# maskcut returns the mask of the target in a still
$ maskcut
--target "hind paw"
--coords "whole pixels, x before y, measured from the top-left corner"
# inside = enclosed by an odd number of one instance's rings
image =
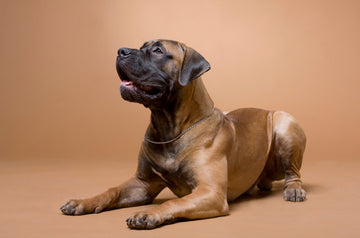
[[[301,188],[288,188],[284,190],[283,197],[286,202],[287,201],[297,202],[301,202],[306,200],[306,191]]]

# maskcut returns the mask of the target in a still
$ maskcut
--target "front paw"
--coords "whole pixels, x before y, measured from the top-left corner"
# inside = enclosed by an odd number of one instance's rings
[[[132,229],[153,229],[162,225],[169,224],[175,221],[174,220],[173,218],[169,216],[163,216],[156,212],[140,212],[135,214],[126,220],[128,227]]]
[[[60,207],[60,211],[61,210],[63,214],[68,215],[82,215],[90,213],[98,213],[102,211],[103,209],[99,206],[95,207],[88,201],[84,199],[85,200],[70,200]]]

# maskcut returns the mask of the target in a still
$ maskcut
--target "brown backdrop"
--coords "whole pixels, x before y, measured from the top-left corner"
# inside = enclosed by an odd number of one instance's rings
[[[286,1],[267,1],[252,3],[245,1],[182,1],[172,5],[165,1],[85,1],[1,1],[1,18],[0,107],[0,158],[40,158],[119,157],[124,151],[132,153],[138,146],[150,115],[144,107],[123,101],[119,95],[119,82],[114,65],[117,48],[125,46],[138,48],[144,41],[159,38],[175,39],[184,42],[201,52],[211,63],[213,69],[203,77],[209,91],[217,106],[225,111],[240,107],[257,107],[286,110],[296,116],[308,134],[308,154],[316,154],[313,159],[322,159],[330,156],[348,158],[358,153],[360,111],[359,107],[360,69],[359,1],[302,1],[298,3]]]
[[[85,0],[37,1],[0,1],[0,157],[0,161],[26,161],[31,164],[37,161],[48,161],[60,164],[64,161],[87,161],[94,164],[100,160],[113,161],[117,159],[135,166],[135,158],[149,118],[149,113],[143,106],[123,101],[119,93],[119,81],[115,68],[115,59],[118,48],[124,46],[138,48],[145,41],[158,38],[174,39],[183,42],[199,51],[212,64],[212,69],[202,77],[217,107],[227,111],[240,107],[255,107],[284,110],[294,115],[304,127],[308,140],[304,163],[308,165],[325,161],[342,161],[348,163],[359,160],[360,85],[360,1],[216,1],[170,1],[166,0],[152,1],[91,1]]]

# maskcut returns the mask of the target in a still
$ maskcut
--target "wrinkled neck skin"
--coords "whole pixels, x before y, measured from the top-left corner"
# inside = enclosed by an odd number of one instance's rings
[[[213,103],[200,77],[197,79],[192,81],[186,86],[173,90],[174,94],[169,96],[169,100],[165,106],[160,108],[150,108],[151,112],[151,121],[146,134],[146,137],[155,141],[165,141],[173,139],[185,130],[203,118],[211,114],[213,109]]]

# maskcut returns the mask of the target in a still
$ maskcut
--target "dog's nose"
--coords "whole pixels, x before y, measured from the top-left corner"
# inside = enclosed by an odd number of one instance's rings
[[[118,51],[118,55],[122,57],[126,57],[130,55],[131,53],[131,49],[127,48],[120,48]]]

